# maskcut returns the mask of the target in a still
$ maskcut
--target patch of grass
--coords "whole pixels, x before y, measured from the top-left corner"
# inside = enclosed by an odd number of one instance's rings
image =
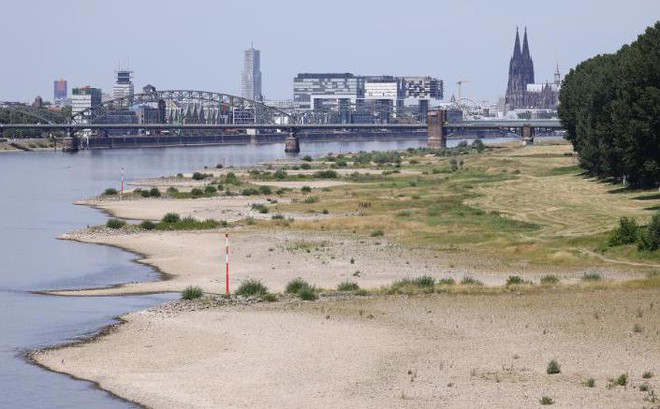
[[[268,195],[272,194],[272,188],[269,186],[263,185],[258,188],[259,192],[260,193],[264,195]]]
[[[620,386],[626,386],[628,383],[628,374],[626,373],[622,374],[616,379],[616,384]]]
[[[546,396],[542,396],[539,401],[541,405],[551,405],[555,403],[555,401],[550,397]]]
[[[167,223],[175,223],[180,221],[181,219],[179,214],[169,212],[171,213],[166,213],[161,220],[162,222]]]
[[[561,373],[561,369],[559,363],[554,359],[548,363],[546,370],[547,374],[557,374]]]
[[[290,294],[298,294],[301,289],[305,288],[310,287],[310,285],[307,281],[302,278],[298,277],[288,282],[285,288],[285,293]]]
[[[595,387],[596,382],[594,378],[592,377],[591,377],[584,381],[584,385],[591,388]]]
[[[334,170],[331,169],[327,170],[323,170],[315,172],[313,176],[316,178],[323,179],[334,179],[338,178],[338,173]]]
[[[111,229],[120,229],[126,225],[126,221],[118,219],[112,218],[106,222],[106,227],[110,228]]]
[[[192,190],[191,188],[190,195],[194,198],[199,197],[204,195],[204,193],[202,189],[198,188],[193,188]]]
[[[513,285],[524,285],[522,284],[528,285],[532,284],[532,282],[528,280],[524,280],[522,277],[515,275],[511,276],[509,276],[506,281],[506,285],[507,287]]]
[[[278,296],[277,295],[273,293],[267,292],[267,293],[263,295],[263,300],[267,302],[275,302],[278,300]]]
[[[642,376],[643,379],[651,379],[654,375],[652,371],[645,371]]]
[[[302,300],[311,301],[318,299],[318,295],[313,287],[305,287],[300,290],[297,294]]]
[[[255,296],[264,296],[268,291],[267,287],[260,280],[256,279],[247,279],[242,281],[237,290],[235,294],[246,297]]]
[[[312,204],[318,202],[319,200],[318,196],[308,196],[302,201],[306,204]]]
[[[148,220],[141,222],[139,225],[139,227],[145,230],[153,230],[155,229],[157,225],[153,222],[149,220]]]
[[[192,176],[192,179],[195,180],[203,180],[207,178],[212,176],[212,175],[204,173],[198,172],[194,172]]]
[[[380,237],[384,236],[384,231],[381,229],[375,229],[377,230],[373,230],[370,234],[370,237]]]
[[[639,390],[643,392],[648,392],[650,389],[650,385],[647,383],[643,383],[639,386]]]
[[[310,193],[312,190],[310,186],[302,186],[301,188],[301,192],[304,193]]]
[[[641,324],[637,323],[634,323],[632,331],[635,333],[642,333],[644,330],[643,326]]]
[[[118,194],[118,191],[114,188],[108,188],[104,190],[103,195],[107,196],[116,195]]]
[[[265,214],[269,212],[269,211],[268,207],[264,204],[252,204],[251,207],[252,209],[257,211],[262,214]]]
[[[285,218],[283,214],[275,214],[271,216],[272,221],[273,220],[284,220]]]
[[[462,286],[463,285],[478,286],[483,286],[483,282],[481,282],[481,281],[469,276],[465,276],[461,281]]]
[[[590,272],[585,272],[581,278],[582,281],[587,282],[595,282],[600,281],[602,280],[602,276],[598,273],[594,272],[588,273]]]
[[[540,281],[542,285],[552,285],[557,284],[561,281],[557,275],[548,274],[550,275],[545,275],[540,278]]]
[[[181,299],[186,300],[190,300],[202,297],[203,295],[203,291],[201,287],[197,286],[188,286],[182,291],[181,295]]]
[[[155,229],[158,230],[168,231],[181,230],[207,230],[222,227],[227,227],[229,224],[225,221],[218,221],[213,219],[197,220],[191,217],[180,218],[176,221],[165,221],[165,216],[162,221],[156,224]],[[168,220],[176,220],[172,217],[169,217]]]
[[[149,195],[152,197],[160,197],[161,195],[161,194],[158,188],[154,187],[152,187],[149,191]]]
[[[440,286],[452,286],[456,284],[455,280],[452,278],[444,278],[438,280],[437,283]]]
[[[337,285],[337,290],[343,292],[352,292],[357,291],[361,288],[359,286],[356,282],[352,282],[347,280],[347,281],[342,282]]]
[[[387,292],[391,294],[413,293],[419,290],[429,293],[433,292],[435,285],[435,280],[433,277],[426,275],[418,277],[412,278],[407,278],[395,281],[390,287]]]

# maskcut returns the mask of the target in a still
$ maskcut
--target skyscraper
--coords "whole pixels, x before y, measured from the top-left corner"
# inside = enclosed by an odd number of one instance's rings
[[[255,49],[251,45],[250,49],[244,51],[244,69],[242,75],[242,97],[251,100],[258,101],[262,101],[263,99],[261,84],[260,57],[260,51]]]
[[[128,97],[132,97],[134,94],[134,85],[132,81],[131,82],[133,72],[129,70],[123,70],[119,69],[121,70],[116,71],[116,81],[113,87],[113,99]],[[127,106],[130,104],[122,104]]]
[[[67,81],[63,79],[59,79],[54,81],[54,101],[57,106],[60,103],[68,97],[67,86]]]

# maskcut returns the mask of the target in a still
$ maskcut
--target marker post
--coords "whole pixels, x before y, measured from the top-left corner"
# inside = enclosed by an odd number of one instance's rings
[[[121,170],[121,182],[120,197],[123,198],[124,192],[124,168],[122,165]]]
[[[230,295],[229,282],[229,235],[225,233],[225,256],[226,278],[225,276],[226,282],[226,295]]]

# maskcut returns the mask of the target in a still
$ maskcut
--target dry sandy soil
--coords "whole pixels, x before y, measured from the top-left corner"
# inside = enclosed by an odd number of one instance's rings
[[[128,315],[126,325],[91,343],[35,354],[36,361],[51,368],[96,382],[103,388],[153,408],[254,408],[258,407],[297,408],[317,407],[330,408],[516,408],[539,407],[543,395],[553,399],[557,408],[631,408],[654,407],[640,385],[647,384],[651,390],[660,386],[660,320],[658,291],[641,290],[623,293],[618,291],[529,294],[471,295],[444,295],[328,300],[317,302],[285,302],[244,306],[225,306],[199,311],[182,311],[172,306]],[[548,375],[545,368],[552,358],[561,365],[561,374]],[[628,374],[628,386],[608,386],[609,379]],[[593,389],[583,384],[589,378],[596,379]],[[641,379],[647,370],[656,375],[649,379]],[[641,332],[633,331],[634,324],[640,325]]]
[[[660,289],[621,289],[604,290],[565,288],[521,293],[516,291],[493,294],[448,294],[359,297],[332,296],[313,303],[286,298],[276,303],[230,305],[207,298],[202,301],[175,303],[128,315],[124,324],[87,343],[33,353],[34,360],[49,368],[98,383],[102,388],[151,408],[306,408],[312,406],[335,408],[516,408],[539,407],[542,396],[555,400],[554,408],[660,408],[653,391],[660,387]],[[532,267],[523,260],[507,263],[458,248],[437,249],[404,247],[383,237],[367,237],[363,234],[295,230],[295,224],[270,227],[266,224],[231,228],[231,288],[249,277],[261,279],[271,291],[282,292],[287,282],[298,276],[317,286],[331,289],[344,280],[356,281],[362,288],[377,289],[399,279],[427,274],[437,278],[475,277],[488,285],[502,285],[513,271],[537,282],[542,274],[558,274],[564,283],[577,281],[585,270],[549,265]],[[547,226],[540,238],[581,235],[611,228],[612,218],[606,214],[643,215],[642,204],[630,206],[631,195],[610,195],[610,200],[599,199],[607,186],[568,176],[551,177],[525,172],[517,180],[476,186],[485,195],[474,199],[474,206],[503,213],[512,208],[521,209],[510,217]],[[62,295],[110,295],[183,290],[188,285],[200,285],[208,294],[224,291],[224,231],[185,232],[127,231],[93,228],[64,235],[65,239],[116,246],[141,254],[143,263],[157,267],[168,279],[151,283],[131,283],[116,288],[57,292]],[[251,203],[266,203],[262,197],[219,197],[190,200],[153,199],[123,200],[96,199],[83,202],[125,219],[159,220],[168,211],[199,219],[238,220],[250,217],[271,219],[252,210]],[[513,169],[546,154],[548,169],[566,165],[565,146],[519,150],[530,157],[508,151]],[[643,276],[633,263],[598,262],[596,271],[606,279],[625,279]],[[204,184],[175,178],[141,181],[141,186],[177,186],[184,189]],[[334,215],[293,213],[284,216],[315,222]],[[552,358],[561,364],[561,374],[548,375],[545,369]],[[609,386],[610,380],[626,373],[630,377],[627,386]],[[559,215],[562,206],[580,210],[572,220]],[[306,182],[302,183],[317,189],[336,182]],[[273,186],[300,187],[296,182],[267,183]],[[595,378],[595,388],[583,385],[588,378]],[[655,375],[648,380],[641,377],[649,370]]]

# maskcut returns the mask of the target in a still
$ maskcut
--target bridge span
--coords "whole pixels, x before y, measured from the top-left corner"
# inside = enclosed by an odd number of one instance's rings
[[[560,120],[492,120],[466,121],[455,123],[446,123],[444,111],[430,111],[426,123],[392,124],[287,124],[265,123],[237,124],[153,124],[111,124],[95,123],[83,124],[79,123],[13,124],[0,124],[0,138],[6,130],[35,129],[45,131],[61,131],[72,137],[74,141],[78,139],[77,133],[85,131],[98,130],[103,137],[107,137],[109,130],[177,131],[184,130],[216,130],[220,132],[232,130],[278,130],[286,133],[285,148],[286,152],[300,152],[298,133],[307,130],[344,130],[348,131],[373,130],[412,131],[419,130],[427,130],[429,147],[445,147],[448,130],[462,129],[466,130],[473,129],[503,129],[511,131],[519,130],[524,144],[533,143],[535,129],[562,129]]]

